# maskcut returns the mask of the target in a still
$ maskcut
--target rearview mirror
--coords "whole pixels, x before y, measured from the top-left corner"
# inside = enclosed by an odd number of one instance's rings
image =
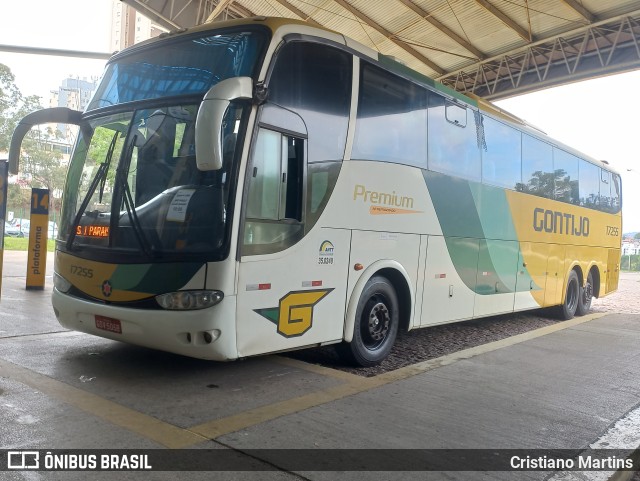
[[[251,77],[235,77],[221,81],[210,89],[205,95],[200,105],[196,119],[196,160],[197,168],[202,171],[219,170],[222,166],[222,121],[231,101],[235,100],[252,98],[253,85]]]

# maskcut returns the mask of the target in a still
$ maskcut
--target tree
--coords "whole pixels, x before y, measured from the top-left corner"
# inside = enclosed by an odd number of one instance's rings
[[[639,240],[640,240],[640,232],[639,232],[635,234],[634,239]]]
[[[10,185],[8,195],[8,210],[14,210],[21,215],[28,215],[30,202],[30,188],[49,188],[51,203],[50,208],[57,210],[59,206],[54,199],[54,192],[61,192],[65,182],[66,168],[62,163],[62,155],[53,149],[51,141],[57,139],[57,132],[50,130],[32,129],[25,137],[22,143],[20,161],[20,180],[15,184]],[[0,63],[0,151],[8,151],[15,126],[26,114],[42,108],[39,96],[24,96],[15,83],[15,77],[9,68],[5,65]]]
[[[577,198],[578,194],[578,184],[576,180],[571,180],[563,169],[558,169],[553,172],[534,171],[527,183],[516,183],[516,190],[518,191],[549,198],[564,199],[562,200],[570,201]]]
[[[13,132],[19,120],[29,113],[42,108],[39,96],[23,96],[19,89],[15,84],[15,77],[9,68],[5,65],[0,63],[0,150],[8,151]]]

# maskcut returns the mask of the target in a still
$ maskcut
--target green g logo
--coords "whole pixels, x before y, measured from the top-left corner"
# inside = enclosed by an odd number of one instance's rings
[[[320,289],[322,290],[298,291],[291,292],[280,299],[279,306],[274,308],[256,309],[255,312],[277,325],[277,332],[281,335],[288,338],[301,336],[311,328],[313,323],[313,307],[334,289]]]

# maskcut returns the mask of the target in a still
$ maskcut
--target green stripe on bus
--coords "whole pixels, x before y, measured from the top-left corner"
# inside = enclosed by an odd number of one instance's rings
[[[111,279],[112,283],[122,290],[142,292],[153,294],[157,294],[175,291],[186,285],[202,267],[203,263],[167,263],[163,264],[141,264],[119,265],[116,269]]]
[[[517,282],[518,260],[521,256],[516,231],[512,221],[510,209],[504,190],[496,187],[486,186],[479,183],[428,171],[423,171],[424,176],[445,240],[451,259],[458,274],[468,288],[482,295],[516,292]],[[520,286],[529,285],[531,278],[527,270],[522,269]]]

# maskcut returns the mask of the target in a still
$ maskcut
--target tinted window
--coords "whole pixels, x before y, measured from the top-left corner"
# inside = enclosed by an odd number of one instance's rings
[[[578,158],[560,149],[554,148],[554,165],[555,199],[565,202],[575,204],[579,204],[579,186],[578,182],[579,160]]]
[[[601,169],[599,205],[600,210],[607,212],[610,212],[612,209],[612,205],[611,186],[612,182],[611,177],[611,173],[602,169]]]
[[[253,159],[253,176],[251,180],[247,208],[247,218],[278,220],[281,218],[279,210],[280,206],[280,180],[282,160],[282,137],[280,133],[268,130],[261,129],[257,138],[255,153]]]
[[[579,183],[580,205],[583,206],[593,208],[597,208],[599,195],[599,175],[600,169],[595,165],[585,161],[580,161],[579,170]]]
[[[523,133],[522,140],[522,183],[517,190],[535,195],[548,198],[553,198],[554,188],[554,179],[553,166],[552,147],[548,144]]]
[[[303,232],[302,214],[303,202],[304,139],[292,137],[279,132],[261,128],[256,141],[251,168],[244,229],[242,255],[268,254],[286,249],[302,238]]]
[[[612,174],[611,195],[610,208],[611,206],[610,212],[615,213],[619,212],[621,208],[621,181],[620,176],[616,174]]]
[[[337,179],[341,165],[339,162],[328,162],[324,163],[316,163],[308,165],[307,176],[307,195],[306,208],[305,231],[309,231],[313,227],[320,216],[329,200]]]
[[[521,133],[515,129],[493,119],[483,116],[483,122],[486,146],[482,156],[482,179],[484,183],[512,189],[521,183]]]
[[[429,169],[440,172],[479,181],[481,176],[480,150],[478,146],[478,133],[475,116],[472,110],[455,104],[436,94],[430,93],[428,103],[428,143]]]
[[[259,30],[243,32],[233,31],[205,37],[190,37],[164,43],[161,48],[158,43],[146,48],[135,50],[110,62],[103,78],[87,109],[91,110],[116,104],[138,100],[191,94],[204,95],[208,89],[222,80],[238,76],[252,76],[259,63],[259,58],[268,39],[264,32]]]
[[[354,145],[351,157],[355,159],[368,159],[402,163],[426,168],[426,90],[419,86],[376,67],[363,62],[361,70],[360,93]]]
[[[307,127],[308,135],[308,161],[313,162],[343,159],[347,132],[352,80],[352,58],[350,54],[321,44],[298,42],[290,42],[278,53],[276,63],[268,84],[270,101],[296,111],[303,119]]]

